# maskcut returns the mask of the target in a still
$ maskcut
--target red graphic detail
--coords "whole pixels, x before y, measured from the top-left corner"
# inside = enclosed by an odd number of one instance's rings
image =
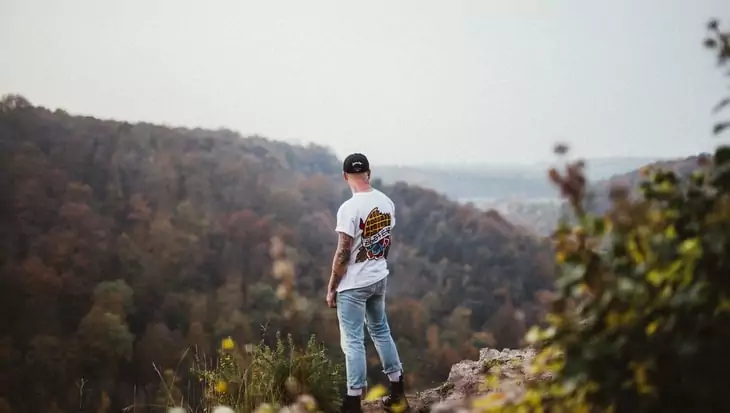
[[[391,238],[387,237],[382,239],[367,249],[367,255],[368,259],[377,259],[381,258],[385,256],[388,250],[390,243],[390,239]]]

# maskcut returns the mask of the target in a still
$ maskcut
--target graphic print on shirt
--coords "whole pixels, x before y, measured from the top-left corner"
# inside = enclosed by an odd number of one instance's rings
[[[362,231],[362,245],[359,250],[355,260],[356,264],[368,260],[377,260],[381,258],[387,258],[391,239],[391,213],[381,213],[377,207],[370,211],[365,220],[360,219],[359,227]]]

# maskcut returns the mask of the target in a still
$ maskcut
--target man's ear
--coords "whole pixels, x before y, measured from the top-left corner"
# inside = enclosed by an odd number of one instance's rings
[[[343,179],[346,181],[348,181],[348,178],[347,173],[343,172]]]
[[[368,181],[370,180],[371,176],[371,171],[368,171],[367,173]]]

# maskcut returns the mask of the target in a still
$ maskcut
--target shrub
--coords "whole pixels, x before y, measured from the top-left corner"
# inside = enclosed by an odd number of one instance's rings
[[[553,378],[533,384],[519,401],[503,405],[503,395],[495,392],[477,401],[476,410],[513,411],[654,412],[730,411],[730,376],[727,372],[730,347],[730,146],[719,146],[710,160],[697,168],[690,177],[682,177],[669,170],[644,170],[646,180],[640,184],[642,197],[631,201],[628,188],[613,188],[611,195],[613,208],[605,217],[593,216],[584,209],[585,181],[581,162],[569,163],[562,174],[554,169],[550,175],[575,213],[576,225],[561,224],[554,235],[559,272],[557,281],[558,295],[547,318],[549,328],[532,328],[527,338],[539,351],[532,367],[536,373],[549,373]],[[705,44],[718,51],[719,62],[724,65],[730,58],[729,36],[719,32],[717,22],[709,25],[714,37]],[[718,134],[729,125],[720,123],[714,130]],[[720,106],[730,104],[727,98]]]
[[[272,348],[264,344],[245,346],[241,348],[230,338],[224,339],[219,350],[217,364],[210,368],[203,365],[193,370],[205,387],[204,396],[206,406],[228,406],[237,412],[250,412],[263,405],[265,409],[289,405],[296,402],[303,403],[308,409],[328,412],[338,410],[340,401],[340,390],[344,383],[342,366],[331,361],[322,345],[312,336],[305,348],[299,349],[294,343],[290,334],[285,342],[278,333],[276,343]]]

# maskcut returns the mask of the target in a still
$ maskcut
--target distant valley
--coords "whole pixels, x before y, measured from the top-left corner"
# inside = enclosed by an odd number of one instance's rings
[[[486,210],[492,209],[497,211],[511,223],[525,228],[538,235],[547,236],[554,229],[556,224],[560,218],[563,210],[561,201],[557,197],[549,198],[532,198],[512,197],[510,198],[461,198],[459,202],[471,203],[475,206],[481,209]]]
[[[557,222],[566,211],[559,199],[557,189],[548,181],[547,170],[552,166],[548,162],[530,165],[506,165],[502,166],[482,165],[433,165],[411,166],[387,166],[376,169],[376,176],[387,184],[403,181],[435,190],[460,203],[470,203],[481,209],[487,210],[492,209],[498,212],[513,224],[523,227],[538,235],[547,235],[554,229]],[[607,208],[607,190],[612,182],[624,182],[633,186],[638,183],[639,176],[638,169],[646,165],[658,164],[679,170],[680,174],[686,174],[696,163],[696,157],[677,160],[642,157],[613,157],[586,159],[586,172],[591,186],[596,196],[593,207],[599,213]]]
[[[455,200],[512,198],[533,199],[556,198],[556,192],[547,179],[547,170],[553,165],[547,162],[527,165],[465,165],[445,164],[435,165],[427,164],[414,166],[388,165],[376,168],[375,175],[386,183],[402,181],[433,189]],[[586,159],[586,170],[589,180],[594,182],[632,171],[648,164],[668,160],[648,157],[611,157]]]

